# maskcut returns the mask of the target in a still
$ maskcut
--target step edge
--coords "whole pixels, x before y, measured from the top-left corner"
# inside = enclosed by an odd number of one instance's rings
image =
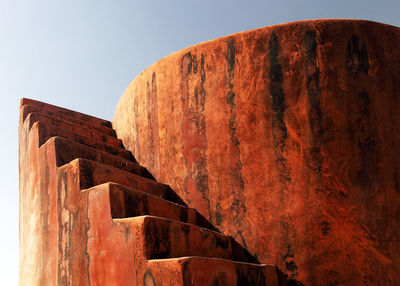
[[[72,121],[69,121],[68,118],[81,122],[83,126],[85,126],[96,129],[98,131],[105,134],[116,137],[116,132],[112,127],[108,127],[103,125],[98,125],[90,123],[78,118],[75,118],[72,116],[60,113],[56,111],[49,111],[55,114],[55,116],[50,115],[45,113],[46,109],[41,109],[34,105],[26,104],[21,107],[20,112],[22,113],[23,117],[23,121],[25,121],[26,117],[31,113],[36,113],[40,114],[60,120],[71,123],[80,126],[82,126],[78,123],[76,123]],[[28,113],[25,113],[25,109],[32,108],[33,110],[28,111]],[[63,119],[56,116],[59,115],[63,117],[68,117],[64,119]],[[109,133],[103,129],[110,130]]]
[[[99,162],[84,158],[77,158],[77,159],[89,161],[95,163],[93,164],[97,164],[120,171],[120,172],[124,172],[131,176],[138,177],[141,179],[143,179],[153,183],[156,183],[162,185],[167,188],[168,188],[173,192],[175,193],[170,187],[168,184],[165,184],[160,182],[156,180],[154,180],[135,174],[129,172],[118,168],[116,168],[110,165],[104,164]],[[75,159],[70,162],[77,160]],[[137,164],[139,163],[134,163]],[[145,168],[144,166],[143,168]],[[117,182],[116,184],[118,184]],[[128,185],[127,187],[129,187]]]
[[[49,143],[59,141],[63,141],[67,143],[65,144],[77,145],[81,148],[90,149],[90,151],[94,151],[106,156],[109,156],[118,160],[126,161],[129,164],[133,164],[148,171],[146,168],[137,163],[125,158],[111,154],[107,152],[93,148],[75,141],[65,138],[61,136],[55,135],[46,140],[46,142],[42,144],[42,146]],[[104,165],[110,166],[114,168],[119,169],[119,168],[106,164],[100,162],[94,161],[95,162],[100,163]],[[88,160],[91,160],[89,159],[84,158],[80,157],[76,157],[78,158],[73,158],[75,159],[80,158]],[[61,166],[56,166],[58,167],[62,166],[60,165]],[[63,164],[64,165],[68,163]]]
[[[129,191],[139,192],[159,200],[164,201],[170,204],[176,205],[178,207],[182,207],[187,209],[191,209],[195,211],[196,211],[195,209],[188,206],[181,205],[172,201],[167,200],[150,193],[144,192],[138,189],[118,183],[114,182],[103,183],[105,184],[110,184],[110,186],[115,186],[124,188],[128,190]]]
[[[56,121],[61,121],[66,123],[70,125],[76,126],[87,130],[92,131],[91,129],[72,122],[67,121],[56,117],[41,113],[40,112],[32,111],[27,114],[25,120],[30,116],[32,116],[31,117],[36,115],[39,117],[43,117],[51,119],[53,119]],[[105,135],[111,137],[115,138],[121,140],[115,136],[110,135],[97,130],[94,130],[94,131]],[[38,121],[33,121],[36,122]]]
[[[191,213],[194,215],[195,222],[191,224],[193,224],[200,227],[220,233],[221,233],[214,225],[194,208],[186,205],[179,204],[175,202],[162,198],[153,194],[142,191],[139,189],[134,188],[117,183],[111,182],[109,187],[111,188],[115,187],[124,192],[137,192],[161,202],[167,205],[169,209],[170,207],[182,209],[185,209],[188,214]],[[136,216],[126,216],[127,218]],[[122,218],[120,217],[112,217],[115,218]],[[185,222],[181,220],[177,221]]]
[[[138,163],[137,162],[130,151],[122,147],[120,147],[113,145],[108,144],[104,142],[99,141],[91,137],[79,134],[69,130],[64,130],[65,132],[73,134],[79,137],[83,137],[84,140],[93,141],[94,144],[98,144],[107,147],[105,148],[115,149],[119,151],[123,151],[123,152],[127,153],[130,158],[126,160],[132,160],[131,161],[136,163]],[[36,121],[32,124],[32,128],[35,124],[39,124],[39,129],[42,128],[46,129],[47,132],[50,129],[57,127],[50,124],[38,121]],[[83,145],[93,149],[98,150],[98,149],[89,146],[59,135],[52,135],[41,144],[39,145],[42,145],[49,139],[54,136],[57,136]],[[102,152],[105,152],[110,155],[117,156],[115,155],[105,151]]]
[[[122,184],[111,181],[109,182],[107,182],[93,186],[89,188],[81,189],[81,191],[90,191],[99,187],[101,188],[103,187],[107,187],[110,189],[114,186],[122,187],[133,191],[136,192],[142,193],[143,194],[168,203],[173,204],[179,207],[182,207],[195,210],[194,209],[186,206],[180,205],[170,201],[164,199],[150,193],[144,192],[138,189],[133,188]],[[124,218],[114,218],[117,219],[126,219]],[[138,217],[142,217],[140,216],[136,216],[135,218]],[[125,217],[128,218],[134,218],[132,217]],[[148,216],[146,215],[141,215],[144,216]]]
[[[57,121],[61,121],[65,123],[74,127],[78,127],[84,130],[85,131],[86,129],[90,135],[93,132],[97,133],[100,136],[105,136],[113,139],[114,140],[118,141],[120,146],[111,145],[123,149],[125,149],[121,147],[123,146],[122,140],[115,136],[112,136],[102,132],[96,130],[92,130],[88,128],[79,125],[50,116],[44,115],[40,113],[34,112],[30,112],[26,117],[27,120],[29,118],[30,127],[29,128],[30,130],[35,122],[40,122],[40,118],[37,118],[37,120],[33,121],[30,118],[36,115],[39,117],[45,117],[56,120]],[[69,130],[71,132],[82,136],[86,136],[75,132],[71,130]],[[57,125],[47,124],[48,125],[52,126],[57,127]],[[97,139],[92,138],[95,140]]]
[[[260,264],[245,262],[232,260],[221,258],[212,257],[204,256],[180,256],[182,257],[167,258],[147,259],[148,263],[155,262],[177,262],[184,261],[182,262],[188,261],[193,259],[202,260],[206,260],[210,259],[220,261],[220,260],[232,263],[247,265],[250,265],[258,267],[271,267],[276,268],[276,266],[269,264],[260,263]]]
[[[100,168],[106,168],[115,170],[117,172],[121,173],[121,172],[127,176],[132,178],[133,179],[137,179],[146,181],[147,183],[160,185],[161,191],[162,192],[166,195],[166,199],[169,196],[173,196],[173,198],[177,200],[176,204],[187,205],[171,188],[170,186],[157,181],[146,178],[117,168],[112,167],[108,165],[104,164],[91,160],[83,158],[77,158],[68,163],[63,165],[57,168],[64,168],[65,166],[72,165],[77,165],[79,166],[87,164],[93,166],[91,167],[96,167],[96,165]],[[80,188],[84,188],[82,184]],[[119,182],[114,182],[117,183]]]
[[[86,114],[81,112],[66,108],[51,104],[47,103],[41,101],[28,98],[21,98],[20,103],[20,108],[25,105],[29,105],[30,104],[35,106],[42,105],[48,106],[50,108],[54,108],[77,114],[83,116],[90,117],[101,122],[110,126],[111,128],[112,124],[111,121],[94,116]]]
[[[97,188],[105,188],[109,185],[114,183],[112,182],[107,182],[105,183],[104,183],[90,187],[90,188],[81,189],[80,192],[88,192],[92,191]]]
[[[142,220],[145,222],[144,223],[149,220],[159,220],[166,221],[170,223],[182,224],[187,226],[196,228],[200,231],[203,230],[214,233],[214,234],[219,236],[223,236],[230,240],[234,239],[231,236],[206,228],[195,225],[196,224],[187,223],[179,221],[161,217],[149,215],[143,215],[141,216],[134,217],[120,218],[113,218],[114,221],[126,224],[129,224],[129,220]]]

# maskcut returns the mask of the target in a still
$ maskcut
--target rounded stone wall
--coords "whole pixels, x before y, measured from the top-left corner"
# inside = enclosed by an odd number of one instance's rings
[[[138,75],[128,87],[119,102],[113,121],[113,126],[127,149],[131,150],[138,162],[148,168],[157,179],[170,185],[190,206],[195,208],[223,232],[232,236],[262,263],[275,264],[281,271],[307,285],[399,285],[400,229],[400,142],[400,28],[372,22],[353,20],[315,20],[273,26],[231,35],[184,49],[162,59]]]

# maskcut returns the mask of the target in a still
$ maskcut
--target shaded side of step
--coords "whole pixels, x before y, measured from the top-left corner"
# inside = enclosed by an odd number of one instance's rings
[[[146,259],[156,259],[192,256],[212,257],[238,261],[249,262],[246,257],[235,257],[236,253],[232,248],[232,238],[208,229],[203,228],[190,224],[153,216],[144,216],[140,217],[121,219],[113,219],[119,222],[130,224],[136,227],[140,224],[142,233]]]
[[[89,160],[80,158],[72,161],[68,164],[63,166],[78,170],[80,189],[85,189],[108,182],[112,182],[127,186],[148,193],[152,194],[166,200],[182,205],[186,205],[183,201],[169,186],[150,179],[145,178],[110,166]]]
[[[116,156],[120,157],[136,162],[136,161],[130,152],[125,149],[104,143],[96,140],[90,137],[84,136],[70,131],[66,129],[59,128],[42,122],[34,122],[38,125],[39,135],[39,147],[52,137],[56,136],[64,138],[98,150],[100,150]]]
[[[144,192],[113,183],[108,183],[110,194],[111,213],[113,218],[121,218],[141,216],[145,215],[156,216],[196,225],[200,227],[207,228],[216,231],[218,230],[213,225],[194,209],[190,208],[170,202]]]
[[[37,113],[29,113],[24,121],[29,121],[29,127],[32,127],[33,123],[37,122],[41,122],[61,129],[65,129],[83,136],[90,137],[101,142],[118,147],[123,147],[121,140],[117,138],[97,131],[82,127],[78,125],[65,121],[45,115]]]
[[[29,105],[25,105],[21,108],[20,112],[22,115],[24,121],[26,117],[29,113],[37,113],[45,115],[51,117],[55,118],[75,124],[86,128],[93,129],[111,136],[116,136],[116,135],[115,131],[111,128],[100,125],[96,125],[92,124],[89,122],[78,119],[77,118],[66,115],[59,113],[56,112],[50,109],[42,109],[35,106]]]
[[[49,104],[35,100],[30,99],[26,98],[22,98],[20,104],[20,108],[24,105],[31,105],[41,109],[45,109],[53,111],[67,116],[74,117],[81,120],[88,122],[89,122],[94,125],[104,126],[107,127],[112,128],[112,125],[110,121],[105,120],[78,112],[64,108]]]
[[[70,162],[75,159],[80,158],[86,159],[94,161],[114,167],[146,178],[154,180],[154,179],[147,169],[137,164],[123,158],[118,157],[86,146],[66,139],[61,137],[52,137],[44,144],[54,144],[56,149],[56,165],[59,167]]]
[[[155,285],[159,286],[168,285],[191,285],[195,286],[212,285],[262,286],[278,286],[276,268],[272,266],[261,265],[237,262],[222,259],[202,257],[181,257],[183,258],[149,260],[143,278],[144,285]]]

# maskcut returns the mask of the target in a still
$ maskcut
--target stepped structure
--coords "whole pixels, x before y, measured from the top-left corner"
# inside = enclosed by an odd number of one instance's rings
[[[156,181],[146,169],[138,164],[130,152],[123,148],[122,141],[116,138],[110,122],[59,107],[28,99],[22,99],[20,107],[20,198],[21,285],[267,285],[278,285],[278,274],[275,267],[262,265],[231,237],[220,233],[211,223],[195,210],[189,207],[169,186]]]
[[[172,54],[151,66],[134,79],[121,97],[112,122],[29,99],[22,99],[20,109],[20,285],[391,285],[400,285],[400,180],[399,176],[400,104],[400,28],[377,23],[354,20],[313,20],[268,27],[236,34],[197,45]]]

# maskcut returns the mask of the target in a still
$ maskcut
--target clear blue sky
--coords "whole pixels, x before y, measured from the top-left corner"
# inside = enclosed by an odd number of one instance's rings
[[[111,120],[117,103],[125,88],[136,75],[156,61],[173,52],[194,44],[238,32],[270,25],[306,19],[329,18],[353,18],[373,20],[400,27],[400,0],[394,0],[298,0],[262,1],[208,0],[198,1],[170,0],[112,1],[108,0],[84,1],[0,0],[0,117],[2,125],[0,145],[0,155],[2,159],[0,174],[1,183],[0,218],[1,231],[0,242],[0,285],[17,285],[18,277],[18,125],[18,106],[20,98],[27,97],[55,104]]]

